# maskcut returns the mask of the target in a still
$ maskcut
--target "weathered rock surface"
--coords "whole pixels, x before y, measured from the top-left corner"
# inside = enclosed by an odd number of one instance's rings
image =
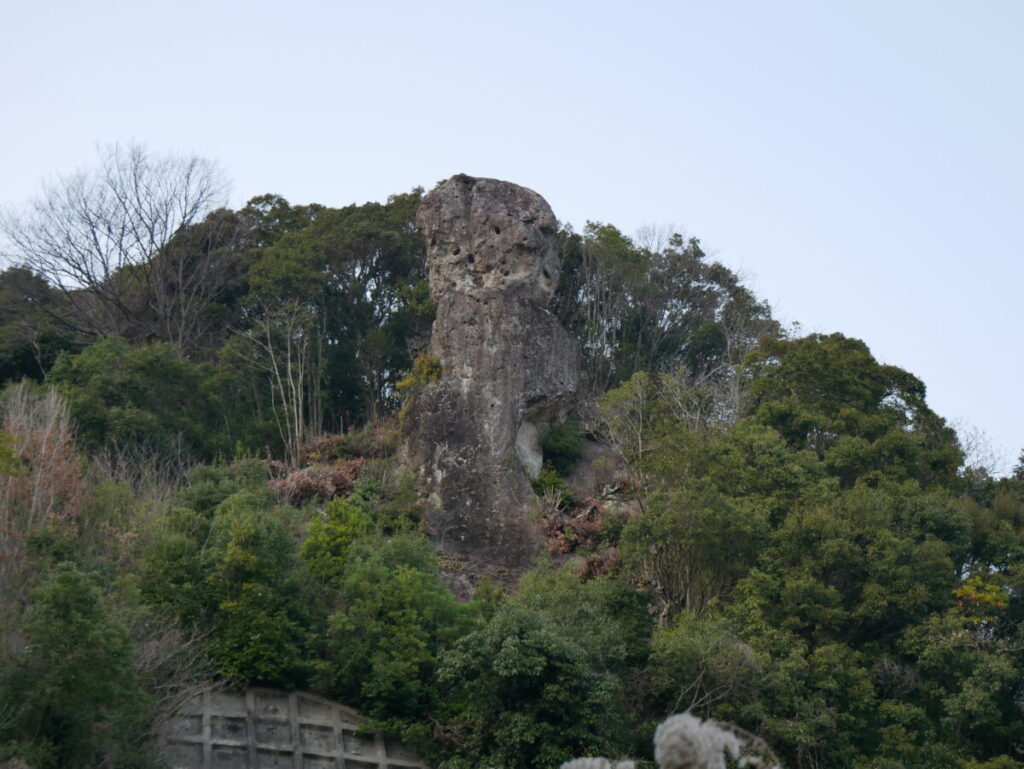
[[[555,239],[557,222],[546,200],[531,190],[506,182],[458,175],[443,183],[425,198],[416,219],[427,240],[429,287],[438,308],[429,351],[441,363],[440,379],[423,386],[413,397],[406,416],[407,455],[428,501],[426,517],[429,530],[442,552],[510,567],[523,566],[539,548],[540,535],[530,518],[534,498],[529,481],[542,467],[541,438],[548,428],[562,421],[575,405],[579,374],[577,345],[546,307],[557,285],[560,266]]]

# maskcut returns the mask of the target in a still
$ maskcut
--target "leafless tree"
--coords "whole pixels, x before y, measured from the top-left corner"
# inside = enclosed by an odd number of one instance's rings
[[[323,430],[323,412],[321,392],[322,364],[321,336],[316,333],[316,317],[309,307],[293,302],[272,310],[266,310],[262,318],[249,329],[236,332],[242,343],[236,347],[236,353],[249,366],[267,376],[273,411],[288,464],[294,467],[300,466],[303,459],[303,447],[306,441],[321,434]]]
[[[1006,475],[1010,464],[1009,458],[1004,451],[997,447],[990,436],[984,431],[962,419],[954,419],[951,426],[955,429],[962,450],[964,454],[964,467],[980,475],[998,477]]]
[[[100,486],[105,483],[119,484],[133,492],[136,498],[134,515],[139,522],[147,518],[152,522],[161,519],[171,507],[175,495],[186,482],[193,467],[193,461],[189,455],[183,436],[179,434],[172,437],[167,445],[158,446],[137,440],[111,443],[99,450],[92,452],[89,458],[89,481]]]
[[[13,549],[33,530],[49,521],[74,518],[80,510],[84,493],[80,463],[74,444],[72,424],[69,409],[61,397],[53,390],[38,391],[25,381],[7,388],[0,404],[0,431],[11,437],[14,453],[22,466],[9,474],[0,475],[0,552],[6,552],[5,544]],[[0,577],[2,577],[4,561],[0,560]]]
[[[117,144],[100,149],[99,167],[60,177],[43,185],[41,194],[20,211],[5,212],[0,218],[0,229],[6,237],[5,257],[40,274],[63,294],[65,302],[61,319],[79,332],[91,336],[116,335],[157,337],[181,343],[197,310],[217,292],[216,265],[203,260],[187,260],[167,250],[174,238],[224,202],[228,183],[218,165],[201,157],[172,155],[156,156],[139,144]]]
[[[127,617],[127,626],[135,644],[135,666],[154,696],[150,703],[149,718],[151,725],[150,736],[158,740],[162,729],[184,704],[208,689],[219,687],[215,682],[215,669],[203,649],[202,638],[194,631],[186,632],[174,621],[146,612],[137,612],[135,616]]]
[[[75,449],[69,410],[58,394],[51,390],[41,391],[24,382],[8,387],[0,401],[0,438],[5,438],[17,461],[13,468],[0,468],[0,657],[8,654],[21,642],[18,618],[26,605],[29,586],[24,567],[25,541],[33,533],[46,526],[59,527],[72,525],[83,505],[85,493],[80,460]]]

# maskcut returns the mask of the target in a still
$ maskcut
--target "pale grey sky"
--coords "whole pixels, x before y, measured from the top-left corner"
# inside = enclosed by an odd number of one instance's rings
[[[908,369],[927,382],[931,406],[949,419],[965,421],[988,434],[1009,467],[1024,444],[1024,413],[1017,401],[1024,370],[1017,318],[1024,275],[1020,245],[1024,203],[1024,4],[1017,0],[905,0],[829,2],[578,2],[261,2],[20,2],[0,0],[0,105],[0,205],[18,204],[36,193],[41,178],[93,163],[97,143],[136,140],[160,152],[175,150],[217,158],[234,180],[233,206],[265,191],[333,206],[378,199],[461,172],[503,178],[534,188],[549,200],[559,218],[580,228],[587,219],[607,221],[630,233],[645,224],[673,224],[698,237],[717,258],[741,272],[785,321],[800,321],[805,331],[838,331],[864,339],[881,360]]]

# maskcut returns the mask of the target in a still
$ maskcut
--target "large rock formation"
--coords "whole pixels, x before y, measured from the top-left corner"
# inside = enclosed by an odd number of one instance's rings
[[[542,467],[541,438],[547,429],[563,420],[574,407],[579,375],[576,344],[546,307],[558,282],[560,263],[555,241],[557,222],[547,202],[535,192],[507,182],[455,175],[425,197],[416,220],[427,241],[429,284],[437,309],[429,351],[440,363],[440,377],[415,392],[406,415],[408,455],[428,500],[426,517],[429,530],[442,551],[457,556],[509,567],[522,566],[539,549],[539,535],[530,518],[534,498],[529,481]]]

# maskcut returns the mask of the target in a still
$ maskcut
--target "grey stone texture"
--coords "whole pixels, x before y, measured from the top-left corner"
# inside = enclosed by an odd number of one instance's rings
[[[171,769],[334,769],[427,769],[413,750],[396,739],[378,732],[362,733],[358,728],[368,720],[349,708],[308,693],[255,688],[240,692],[207,690],[184,705],[162,730],[163,755]]]
[[[561,422],[576,404],[580,368],[576,344],[546,307],[558,283],[560,264],[556,243],[557,221],[547,202],[533,191],[506,181],[457,175],[427,194],[417,215],[417,224],[426,237],[429,283],[437,309],[429,351],[441,364],[440,380],[421,387],[411,398],[406,414],[407,457],[427,498],[426,522],[436,545],[448,555],[515,569],[528,563],[540,549],[540,535],[530,518],[534,498],[529,480],[540,471],[542,456],[540,442],[545,430]]]

